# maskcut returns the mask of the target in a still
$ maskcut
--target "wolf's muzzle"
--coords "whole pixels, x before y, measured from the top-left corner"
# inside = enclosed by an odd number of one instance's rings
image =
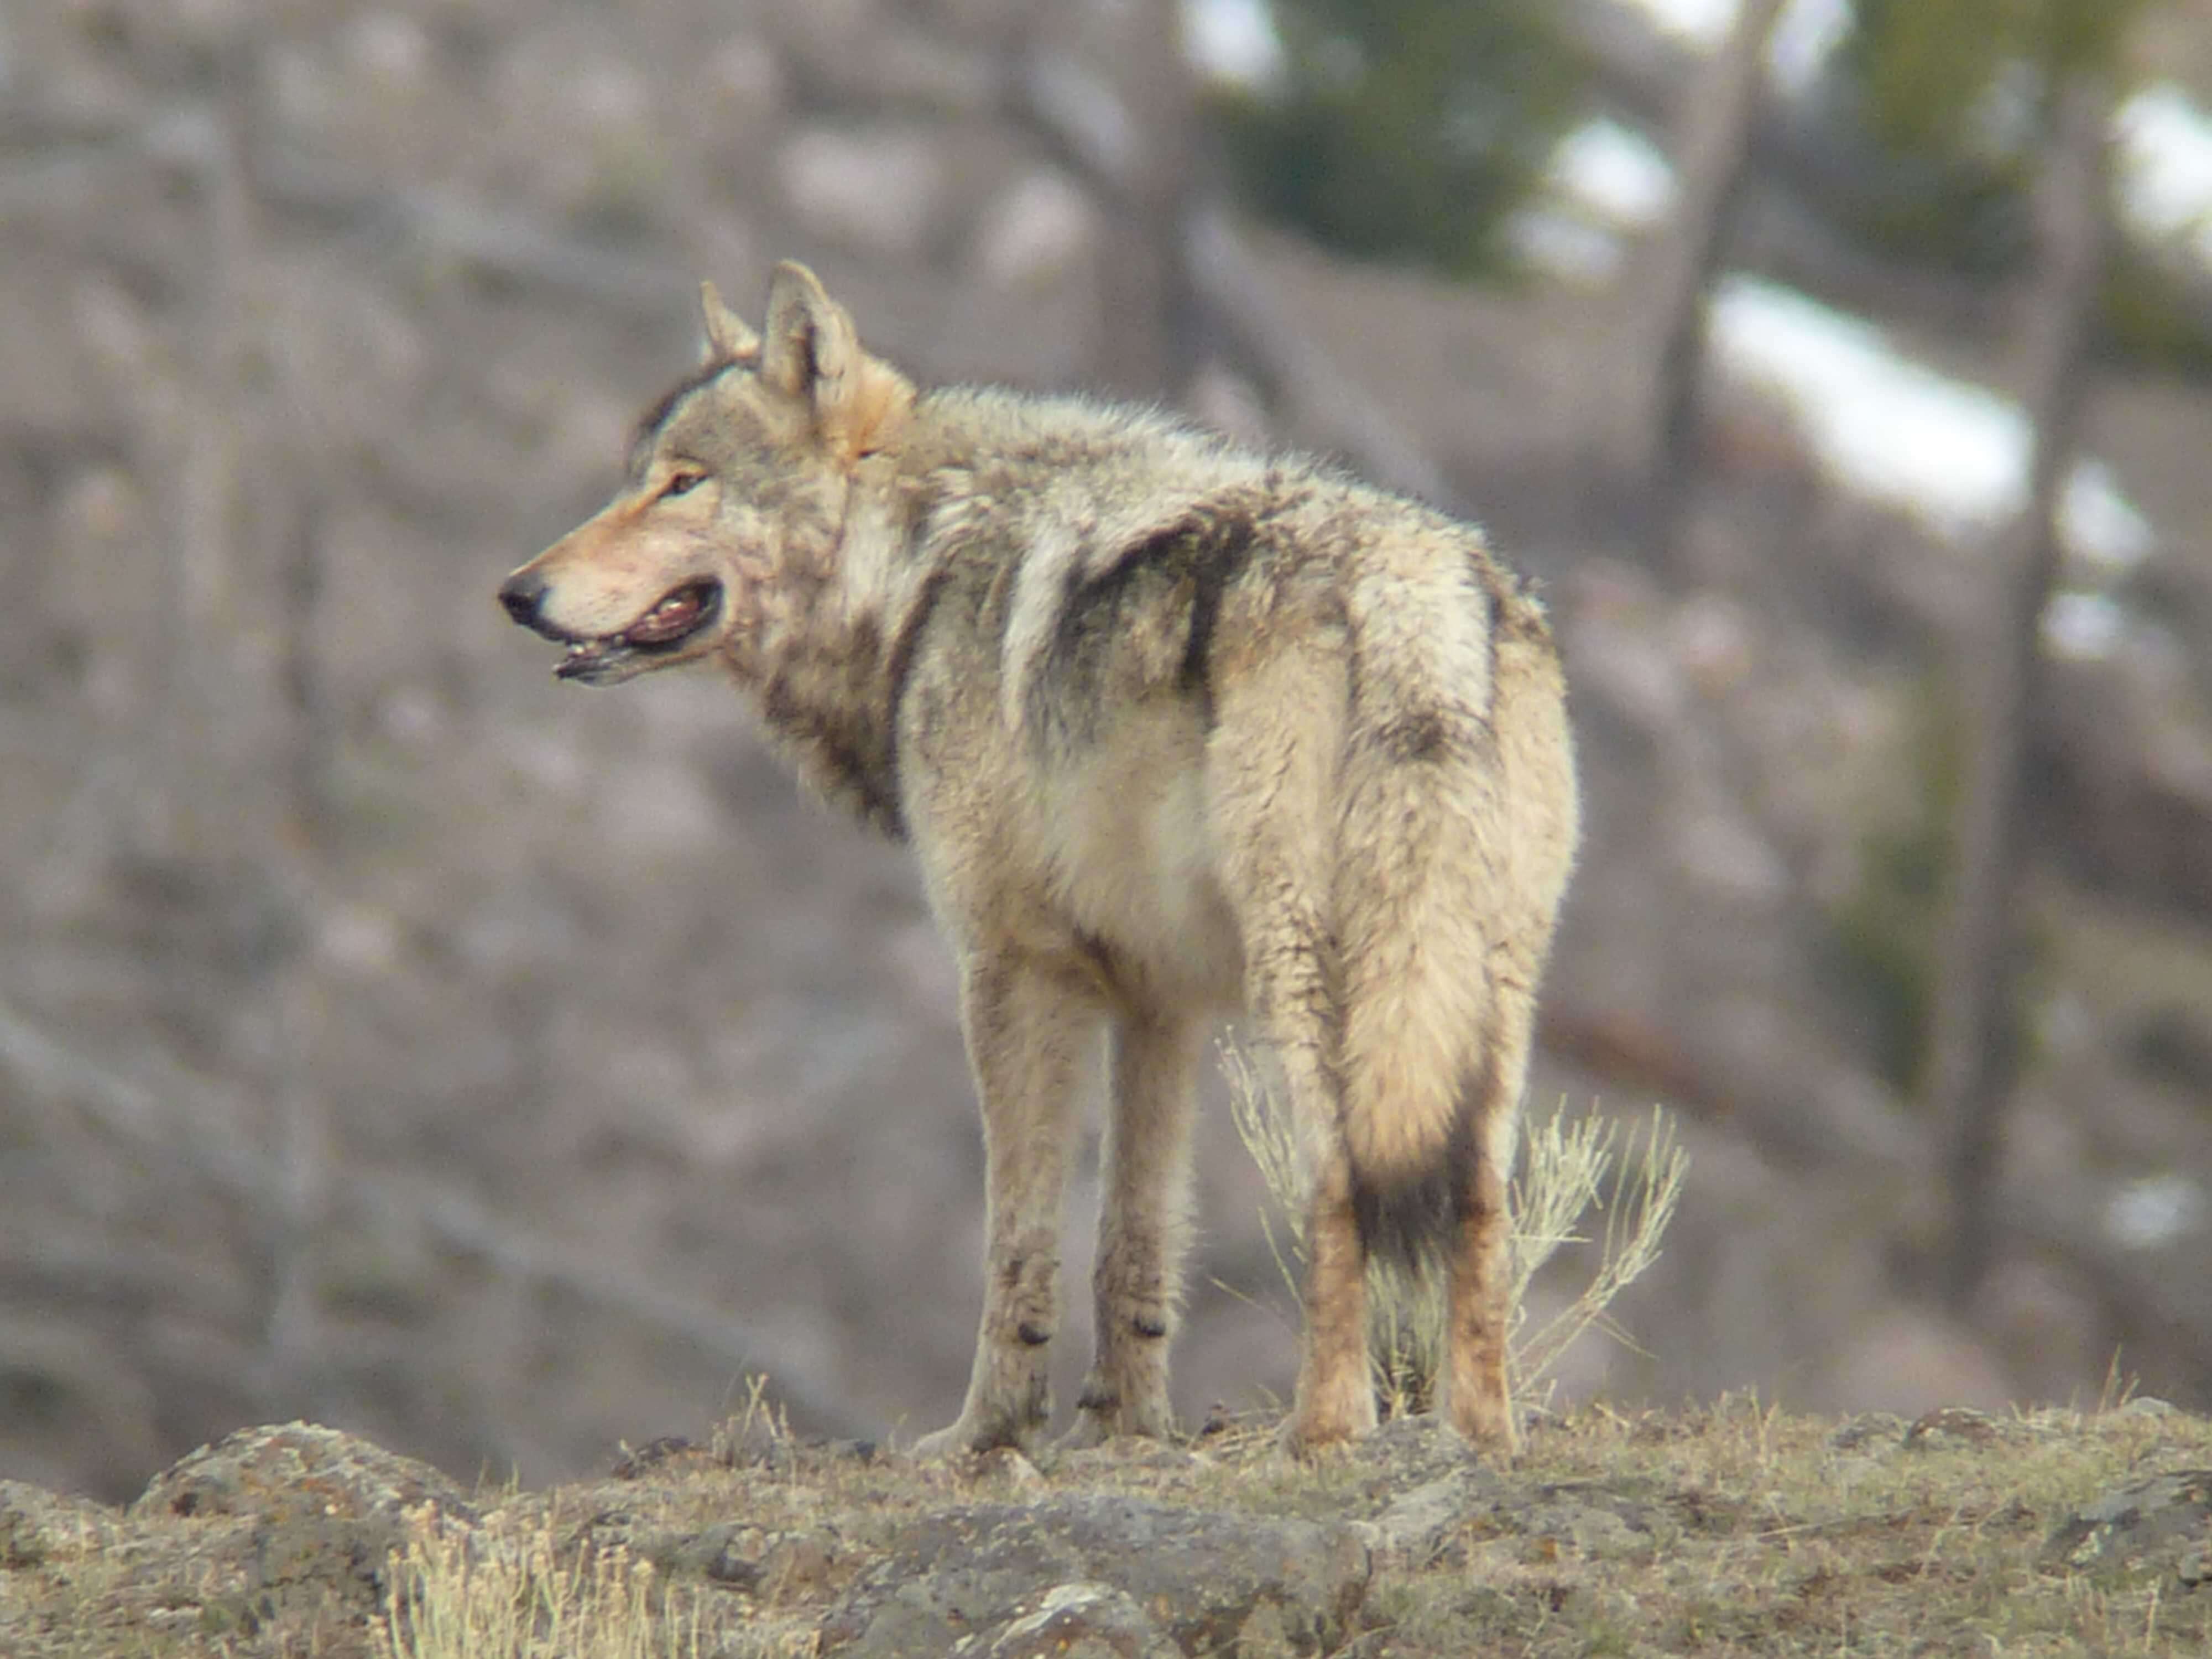
[[[515,623],[536,629],[539,627],[538,613],[548,586],[542,577],[518,573],[507,580],[499,590],[498,599]]]

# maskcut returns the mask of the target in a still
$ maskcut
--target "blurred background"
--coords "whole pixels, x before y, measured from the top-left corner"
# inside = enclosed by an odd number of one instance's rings
[[[776,258],[812,262],[875,346],[927,380],[985,379],[1157,399],[1253,441],[1303,445],[1474,517],[1547,586],[1570,660],[1590,830],[1551,981],[1532,1111],[1678,1112],[1695,1165],[1663,1259],[1565,1369],[1568,1394],[1668,1405],[1739,1387],[1798,1410],[2094,1400],[2117,1379],[2202,1410],[2212,1384],[2212,4],[2197,0],[48,0],[0,16],[0,1474],[117,1498],[196,1443],[252,1421],[319,1418],[469,1475],[556,1479],[743,1406],[756,1372],[803,1430],[917,1433],[957,1410],[979,1299],[981,1164],[947,965],[903,855],[805,802],[710,677],[577,691],[492,603],[498,579],[605,499],[633,415],[694,361],[700,276],[754,313]],[[1218,1109],[1203,1126],[1201,1237],[1176,1375],[1185,1414],[1287,1392],[1295,1337],[1250,1164]],[[1061,1399],[1085,1358],[1089,1168],[1072,1200]]]

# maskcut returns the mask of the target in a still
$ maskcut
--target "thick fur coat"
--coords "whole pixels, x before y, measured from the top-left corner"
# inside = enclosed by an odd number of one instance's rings
[[[1298,460],[1249,454],[1152,412],[980,388],[922,392],[860,347],[850,319],[802,266],[778,269],[758,337],[706,289],[708,358],[641,422],[623,484],[604,510],[508,578],[501,598],[516,620],[568,647],[558,673],[596,685],[688,662],[719,664],[816,789],[914,849],[955,957],[988,1158],[986,1297],[971,1381],[957,1420],[919,1444],[923,1455],[1029,1442],[1048,1420],[1047,1349],[1059,1326],[1058,1239],[1077,1101],[1104,1033],[1110,1071],[1095,1285],[1096,1357],[1079,1403],[1076,1438],[1170,1431],[1167,1368],[1188,1227],[1189,1121],[1205,1036],[1219,1014],[1247,1011],[1263,1034],[1311,1149],[1304,1351],[1287,1440],[1301,1450],[1346,1438],[1376,1420],[1366,1345],[1364,1263],[1376,1252],[1440,1261],[1451,1309],[1438,1409],[1469,1437],[1507,1447],[1508,1184],[1542,970],[1577,841],[1577,799],[1559,663],[1542,608],[1468,526]]]

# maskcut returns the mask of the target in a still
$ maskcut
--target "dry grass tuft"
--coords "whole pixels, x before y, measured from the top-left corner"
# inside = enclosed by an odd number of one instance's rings
[[[499,1517],[472,1532],[441,1524],[434,1510],[415,1516],[408,1542],[392,1559],[392,1592],[375,1633],[383,1659],[702,1659],[696,1591],[666,1587],[651,1562],[637,1559],[621,1545],[562,1550],[546,1521],[520,1530],[501,1527]]]
[[[1526,1136],[1522,1173],[1512,1182],[1512,1293],[1515,1328],[1510,1358],[1512,1387],[1523,1397],[1540,1390],[1569,1345],[1593,1326],[1634,1346],[1606,1312],[1614,1297],[1658,1260],[1660,1243],[1681,1194],[1688,1163],[1665,1111],[1654,1105],[1647,1126],[1624,1133],[1619,1122],[1594,1115],[1570,1123],[1562,1109],[1536,1124]],[[1275,1200],[1276,1213],[1261,1217],[1269,1247],[1294,1296],[1304,1276],[1306,1166],[1299,1131],[1249,1052],[1232,1038],[1221,1046],[1236,1127]],[[1444,1275],[1432,1266],[1408,1276],[1379,1261],[1370,1267],[1370,1346],[1379,1395],[1389,1416],[1424,1410],[1443,1348],[1446,1309]],[[1525,1330],[1525,1292],[1537,1273],[1563,1245],[1594,1242],[1580,1230],[1593,1207],[1601,1214],[1596,1273],[1570,1304],[1534,1331]],[[1607,1180],[1617,1163],[1625,1173],[1608,1194]]]

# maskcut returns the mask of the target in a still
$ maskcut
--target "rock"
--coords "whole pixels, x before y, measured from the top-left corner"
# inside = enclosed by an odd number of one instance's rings
[[[115,1510],[88,1498],[52,1492],[24,1481],[0,1479],[0,1569],[18,1569],[52,1562],[70,1561],[100,1551],[119,1531]]]
[[[458,1487],[432,1468],[335,1430],[299,1423],[242,1431],[192,1453],[158,1475],[125,1512],[15,1482],[0,1482],[0,1570],[29,1572],[35,1590],[76,1597],[76,1620],[87,1629],[174,1632],[191,1638],[191,1651],[224,1650],[276,1632],[314,1632],[307,1645],[333,1659],[371,1653],[370,1627],[388,1589],[388,1564],[428,1504],[440,1523],[474,1526],[474,1509]],[[0,1623],[0,1651],[17,1654],[24,1628]],[[293,1650],[289,1637],[275,1637],[266,1650]],[[98,1560],[96,1574],[80,1564]]]
[[[474,1509],[459,1487],[436,1469],[336,1429],[298,1422],[241,1430],[192,1453],[155,1476],[127,1513],[135,1519],[163,1511],[179,1516],[242,1516],[278,1523],[297,1519],[398,1521],[408,1510],[432,1502],[447,1516],[466,1522],[475,1519]]]
[[[1901,1444],[1907,1425],[1905,1419],[1894,1413],[1876,1411],[1859,1413],[1844,1423],[1831,1435],[1828,1444],[1837,1450],[1854,1450],[1870,1442],[1881,1442],[1894,1445]]]
[[[911,1523],[842,1598],[820,1628],[821,1652],[860,1656],[949,1652],[965,1640],[970,1651],[1011,1656],[1045,1651],[1138,1656],[1172,1651],[1279,1655],[1324,1653],[1340,1644],[1365,1594],[1371,1568],[1370,1553],[1348,1526],[1189,1510],[1126,1497],[1093,1494],[1066,1497],[1033,1505],[984,1505],[945,1510]]]
[[[2118,1410],[2117,1415],[2142,1417],[2170,1417],[2176,1414],[2176,1407],[2169,1402],[2155,1396],[2139,1395],[2130,1399]]]
[[[1909,1450],[1926,1450],[1993,1445],[2003,1437],[1996,1420],[1985,1412],[1969,1407],[1952,1407],[1930,1410],[1914,1420],[1906,1431],[1902,1443]]]
[[[210,1551],[210,1559],[235,1559],[243,1568],[244,1588],[231,1595],[210,1594],[203,1605],[210,1621],[249,1632],[263,1625],[289,1622],[312,1628],[328,1616],[366,1621],[385,1601],[391,1558],[406,1541],[406,1525],[395,1516],[292,1516],[253,1526],[249,1533],[235,1540],[235,1550]]]
[[[697,1532],[644,1533],[624,1540],[638,1556],[672,1575],[694,1574],[742,1591],[765,1605],[781,1605],[820,1594],[838,1565],[842,1544],[834,1530],[782,1531],[732,1521],[718,1522]]]
[[[337,1430],[297,1422],[244,1430],[199,1449],[158,1474],[125,1514],[165,1543],[141,1565],[192,1586],[189,1595],[204,1632],[246,1635],[277,1625],[360,1630],[383,1601],[388,1559],[407,1541],[410,1513],[430,1504],[443,1521],[473,1526],[477,1511],[458,1486],[434,1468]],[[155,1524],[172,1517],[186,1517],[190,1525],[164,1528]]]
[[[1525,1536],[1571,1545],[1580,1555],[1593,1559],[1649,1559],[1659,1547],[1655,1502],[1598,1482],[1567,1482],[1541,1486],[1526,1499],[1501,1507],[1497,1520]]]
[[[2046,1561],[2074,1569],[2100,1571],[2172,1571],[2185,1588],[2193,1588],[2212,1577],[2212,1468],[2177,1470],[2129,1482],[2076,1511],[2054,1528],[2044,1549]]]
[[[985,1651],[989,1659],[1177,1659],[1180,1652],[1131,1595],[1108,1584],[1084,1583],[1062,1584],[1017,1605],[1015,1617],[1004,1626]]]
[[[1374,1521],[1359,1524],[1361,1534],[1377,1557],[1418,1569],[1429,1565],[1473,1513],[1487,1511],[1500,1498],[1503,1482],[1493,1473],[1471,1465],[1414,1487],[1393,1501]]]

